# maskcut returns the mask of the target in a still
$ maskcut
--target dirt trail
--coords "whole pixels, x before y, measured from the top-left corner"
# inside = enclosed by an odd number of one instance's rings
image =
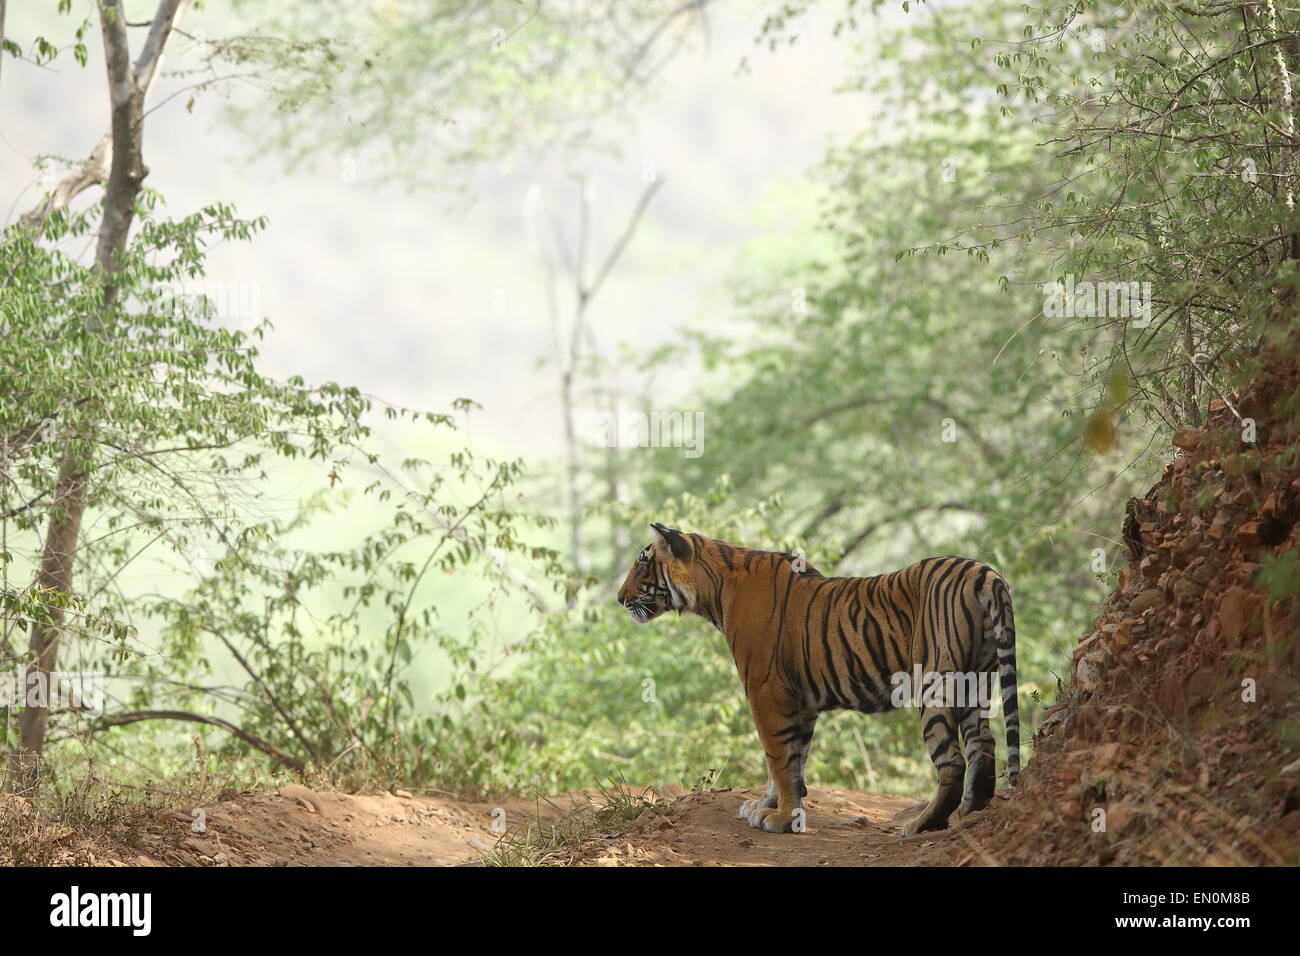
[[[477,864],[497,840],[493,815],[510,823],[558,817],[557,809],[526,800],[473,803],[409,794],[350,795],[287,787],[277,793],[226,795],[228,799],[156,814],[131,845],[79,846],[80,859],[107,866],[448,866]],[[809,829],[804,834],[771,834],[751,828],[737,816],[738,806],[756,792],[726,789],[703,793],[683,793],[679,786],[645,790],[652,802],[637,818],[614,833],[597,833],[574,852],[573,863],[586,866],[817,865],[914,865],[978,863],[979,850],[960,824],[947,832],[900,839],[901,823],[919,806],[914,800],[865,792],[813,788],[805,801]]]
[[[314,791],[292,786],[277,793],[232,795],[229,799],[158,814],[131,852],[121,847],[104,848],[99,862],[109,865],[176,866],[450,866],[475,862],[498,838],[492,831],[495,810],[503,811],[507,820],[538,816],[535,803],[518,800],[493,803],[469,803],[397,792],[369,796]]]
[[[620,866],[908,866],[961,864],[975,857],[979,848],[965,840],[963,831],[979,819],[978,815],[943,832],[921,834],[904,840],[901,835],[902,824],[921,808],[917,800],[859,791],[813,788],[804,800],[808,829],[802,834],[773,834],[752,828],[736,814],[742,801],[761,795],[761,791],[723,790],[683,795],[668,805],[644,812],[623,831],[586,846],[579,865]]]

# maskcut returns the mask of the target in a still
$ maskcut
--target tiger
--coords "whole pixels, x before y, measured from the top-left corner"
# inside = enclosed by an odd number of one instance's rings
[[[752,827],[775,833],[804,832],[805,767],[819,713],[845,708],[873,714],[911,703],[919,705],[923,739],[937,775],[937,791],[919,813],[902,824],[902,836],[946,828],[954,809],[960,818],[989,806],[995,790],[995,750],[986,695],[972,704],[951,694],[908,692],[900,675],[983,680],[989,689],[995,672],[1000,680],[1007,749],[1007,778],[1013,785],[1020,771],[1015,629],[1010,590],[1002,576],[986,563],[956,556],[926,558],[900,570],[870,577],[826,577],[806,563],[799,553],[755,550],[653,523],[654,540],[637,555],[616,597],[637,623],[646,624],[667,611],[689,612],[705,619],[726,636],[767,761],[768,781],[765,796],[743,802],[738,815]]]

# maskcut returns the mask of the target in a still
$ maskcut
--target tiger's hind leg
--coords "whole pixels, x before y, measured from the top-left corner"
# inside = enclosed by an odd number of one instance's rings
[[[963,712],[959,721],[965,748],[965,754],[967,766],[963,796],[957,812],[960,818],[987,807],[993,796],[995,788],[995,747],[986,710],[980,707],[972,707]]]
[[[966,765],[958,743],[958,727],[951,708],[926,705],[921,710],[923,732],[926,746],[937,772],[938,788],[934,796],[917,817],[907,822],[902,829],[904,838],[923,831],[947,828],[949,818],[961,801]]]
[[[967,768],[963,797],[957,813],[962,817],[985,808],[991,801],[996,787],[995,762],[995,745],[989,721],[998,666],[996,641],[991,619],[985,617],[982,639],[974,648],[968,665],[976,676],[975,698],[963,701],[967,706],[957,713],[964,743]]]

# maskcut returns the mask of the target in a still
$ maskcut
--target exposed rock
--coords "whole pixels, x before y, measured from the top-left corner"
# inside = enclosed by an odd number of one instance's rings
[[[322,804],[319,796],[306,787],[298,784],[291,784],[281,788],[279,792],[280,796],[297,801],[299,805],[310,812],[317,813],[322,812]]]
[[[1234,586],[1226,591],[1219,601],[1216,619],[1219,634],[1235,646],[1239,646],[1249,624],[1258,612],[1260,602],[1259,597],[1239,586]]]
[[[1024,813],[1038,814],[1037,845],[1052,844],[1055,863],[1300,865],[1300,762],[1285,753],[1288,727],[1300,726],[1300,700],[1295,676],[1300,670],[1300,592],[1293,570],[1300,561],[1300,458],[1300,415],[1294,407],[1300,388],[1299,334],[1284,355],[1276,344],[1264,347],[1260,357],[1262,372],[1246,394],[1229,396],[1232,406],[1260,422],[1258,445],[1243,444],[1239,420],[1226,401],[1214,400],[1203,427],[1182,429],[1172,441],[1182,452],[1167,464],[1161,479],[1145,497],[1128,500],[1122,534],[1131,562],[1090,630],[1075,646],[1072,686],[1041,723],[1032,760],[1010,804],[1021,818],[1004,828],[1008,839],[984,844],[999,861],[1030,859],[1016,850],[1025,840]],[[1100,807],[1108,812],[1104,838],[1090,826],[1087,813]]]
[[[1103,669],[1101,657],[1090,654],[1083,657],[1077,662],[1075,670],[1075,685],[1083,694],[1093,694],[1100,688]]]
[[[1143,591],[1129,603],[1129,614],[1140,616],[1149,610],[1155,609],[1164,603],[1164,597],[1162,591],[1158,588],[1151,588]]]

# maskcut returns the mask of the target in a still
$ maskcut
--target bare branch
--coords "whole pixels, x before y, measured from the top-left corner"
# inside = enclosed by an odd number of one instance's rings
[[[657,176],[643,192],[622,235],[610,251],[593,282],[586,290],[585,295],[588,299],[594,297],[634,236],[645,210],[664,181],[663,177]]]
[[[133,70],[129,65],[129,54],[126,44],[126,24],[119,5],[107,4],[116,9],[113,37],[105,33],[106,59],[112,56],[116,61],[109,63],[111,98],[116,107],[118,95],[138,89],[141,105],[154,80],[164,47],[174,24],[190,5],[191,0],[162,0],[150,28],[149,35]],[[109,177],[113,159],[114,134],[111,130],[104,134],[85,160],[77,164],[40,203],[21,217],[21,222],[38,232],[50,214],[67,207],[72,200],[91,187],[105,183]]]
[[[151,86],[166,43],[174,22],[189,6],[192,0],[161,0],[157,11],[151,25],[150,30],[134,69],[135,81],[143,96],[147,94]]]
[[[72,200],[92,186],[102,183],[107,177],[111,161],[112,145],[111,134],[106,133],[97,144],[87,158],[73,168],[40,203],[22,216],[22,223],[39,232],[49,214],[67,207]]]
[[[839,562],[841,566],[846,558],[868,538],[882,528],[894,523],[905,520],[910,521],[920,514],[927,512],[940,512],[952,510],[973,511],[971,506],[961,501],[952,500],[930,505],[925,505],[903,513],[894,514],[868,525],[850,539],[845,546]]]
[[[149,720],[171,720],[204,724],[220,728],[259,750],[286,766],[300,773],[306,769],[301,761],[285,753],[266,741],[223,719],[213,716],[183,711],[161,710],[144,710],[107,715],[98,720],[91,728],[92,732]]]
[[[712,0],[688,0],[669,13],[638,47],[629,58],[625,68],[625,78],[630,80],[635,76],[639,66],[656,44],[660,36],[681,16],[695,12],[702,14],[705,9]]]

